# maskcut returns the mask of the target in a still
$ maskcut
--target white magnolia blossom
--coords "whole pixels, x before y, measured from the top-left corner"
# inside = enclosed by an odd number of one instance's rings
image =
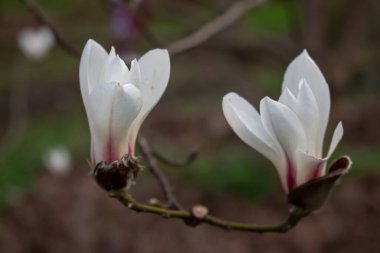
[[[235,93],[229,93],[223,97],[223,109],[225,117],[237,135],[247,144],[258,151],[273,163],[277,170],[284,190],[287,194],[293,189],[313,179],[318,178],[326,174],[326,162],[333,152],[343,135],[343,128],[341,122],[337,125],[333,135],[329,150],[326,156],[322,155],[324,137],[328,121],[330,108],[330,94],[328,84],[318,67],[305,50],[287,67],[282,86],[282,92],[277,102],[268,97],[263,98],[260,103],[260,115],[250,103]]]
[[[82,53],[80,64],[80,85],[82,96],[88,119],[91,135],[91,154],[93,163],[97,164],[102,161],[111,162],[120,158],[126,154],[134,155],[135,143],[139,129],[143,121],[159,100],[163,94],[168,83],[170,72],[170,63],[168,51],[163,49],[155,49],[148,52],[138,60],[132,60],[130,70],[125,63],[115,52],[113,46],[108,54],[103,47],[93,40],[89,39]]]
[[[17,42],[20,49],[25,56],[29,59],[33,61],[37,61],[43,59],[47,54],[50,50],[54,44],[55,38],[51,30],[47,26],[43,26],[37,29],[29,27],[22,29],[19,33],[17,37]]]

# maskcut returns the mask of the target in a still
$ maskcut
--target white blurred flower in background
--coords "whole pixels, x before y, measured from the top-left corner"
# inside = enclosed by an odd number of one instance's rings
[[[44,165],[48,171],[52,172],[51,173],[59,175],[66,174],[71,170],[72,164],[72,158],[71,153],[67,147],[63,146],[56,146],[51,148],[44,153],[42,158]]]
[[[22,52],[29,60],[34,61],[38,61],[43,59],[47,55],[54,44],[55,38],[53,33],[50,28],[46,26],[42,26],[37,29],[30,27],[23,28],[19,33],[17,37],[17,42],[19,47]]]

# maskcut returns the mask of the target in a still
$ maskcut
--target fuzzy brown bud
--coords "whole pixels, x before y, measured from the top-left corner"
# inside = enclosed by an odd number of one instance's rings
[[[129,189],[132,184],[135,180],[139,171],[141,170],[141,166],[139,164],[137,159],[127,154],[119,160],[114,161],[111,163],[101,162],[96,165],[92,173],[92,175],[99,186],[107,191],[118,190],[125,189],[123,188]]]

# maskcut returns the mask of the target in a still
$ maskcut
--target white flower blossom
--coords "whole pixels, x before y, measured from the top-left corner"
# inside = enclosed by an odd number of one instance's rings
[[[323,142],[330,111],[330,94],[328,85],[318,67],[305,50],[287,67],[282,87],[282,92],[277,102],[268,97],[263,98],[260,103],[260,115],[250,103],[235,93],[229,93],[223,97],[223,110],[226,119],[240,139],[270,160],[276,168],[284,190],[287,194],[297,187],[311,180],[324,176],[326,172],[326,162],[333,152],[344,134],[342,124],[338,123],[333,135],[329,150],[326,156],[322,155]]]
[[[88,119],[91,135],[91,154],[93,163],[96,164],[102,161],[110,162],[120,159],[123,155],[128,154],[133,156],[138,132],[143,121],[159,100],[163,94],[168,83],[170,72],[170,63],[168,51],[163,49],[155,49],[148,52],[138,60],[133,60],[129,70],[125,63],[115,52],[113,46],[111,50],[108,54],[101,45],[90,39],[87,43],[82,54],[80,64],[80,85],[82,96]]]

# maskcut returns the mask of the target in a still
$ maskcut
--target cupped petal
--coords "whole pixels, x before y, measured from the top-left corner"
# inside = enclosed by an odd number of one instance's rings
[[[129,73],[125,80],[125,83],[130,83],[134,84],[137,88],[141,88],[141,74],[139,65],[136,59],[131,62],[131,68]]]
[[[93,88],[97,83],[99,75],[103,66],[103,63],[107,57],[107,53],[102,46],[93,40],[89,39],[86,44],[82,53],[80,61],[79,73],[80,77],[80,88],[86,111],[88,110],[87,105],[88,98],[90,93]]]
[[[285,166],[278,169],[285,170],[279,173],[287,176],[280,179],[285,183],[290,191],[294,186],[296,182],[296,149],[305,150],[306,146],[306,135],[303,126],[298,117],[290,108],[282,104],[267,97],[264,97],[260,103],[260,112],[263,125],[270,136],[277,141],[278,144],[281,148],[286,162]]]
[[[289,108],[293,108],[296,107],[297,101],[297,99],[288,88],[285,88],[282,92],[279,98],[278,102],[279,102],[289,107]]]
[[[330,106],[330,94],[328,85],[323,75],[317,65],[309,55],[305,49],[303,52],[290,63],[286,71],[282,87],[283,91],[286,87],[296,96],[298,95],[299,89],[298,85],[301,80],[305,79],[309,85],[314,95],[317,102],[318,108],[320,113],[319,130],[319,136],[324,136],[326,129],[329,116]],[[322,150],[323,142],[318,144],[319,145],[318,149]]]
[[[335,150],[338,144],[342,138],[344,132],[343,127],[341,122],[340,121],[334,131],[332,139],[327,156],[327,158],[329,158]]]
[[[109,62],[109,63],[104,66],[103,73],[101,79],[98,81],[101,83],[117,82],[121,84],[125,84],[125,82],[123,82],[124,76],[129,72],[128,68],[123,60],[117,55]]]
[[[169,54],[167,50],[163,49],[155,49],[151,50],[145,54],[138,60],[138,64],[141,75],[141,84],[140,89],[144,99],[143,106],[138,116],[133,123],[130,133],[130,143],[134,146],[137,136],[139,130],[142,123],[146,117],[153,108],[156,105],[163,94],[167,86],[169,80],[170,72],[170,63]]]
[[[321,159],[322,155],[321,144],[323,141],[324,136],[320,136],[319,125],[320,115],[316,99],[310,87],[304,78],[299,85],[299,90],[297,98],[296,106],[292,108],[300,120],[302,124],[305,131],[306,138],[307,144],[306,153]]]
[[[140,91],[132,84],[121,85],[115,82],[110,82],[112,83],[101,84],[94,89],[89,98],[89,105],[91,121],[93,148],[93,160],[96,164],[101,161],[111,162],[114,160],[119,159],[128,152],[128,130],[141,109],[142,105],[142,97]]]
[[[326,163],[327,159],[323,159],[317,158],[306,153],[300,150],[297,150],[297,169],[296,186],[299,186],[313,179],[323,176],[325,173]]]
[[[260,116],[254,107],[243,98],[235,93],[229,93],[223,97],[223,101],[222,105],[225,118],[239,138],[247,144],[259,152],[274,163],[276,166],[282,163],[276,160],[280,158],[276,153],[275,148],[272,143],[271,137],[268,135],[261,122]]]

